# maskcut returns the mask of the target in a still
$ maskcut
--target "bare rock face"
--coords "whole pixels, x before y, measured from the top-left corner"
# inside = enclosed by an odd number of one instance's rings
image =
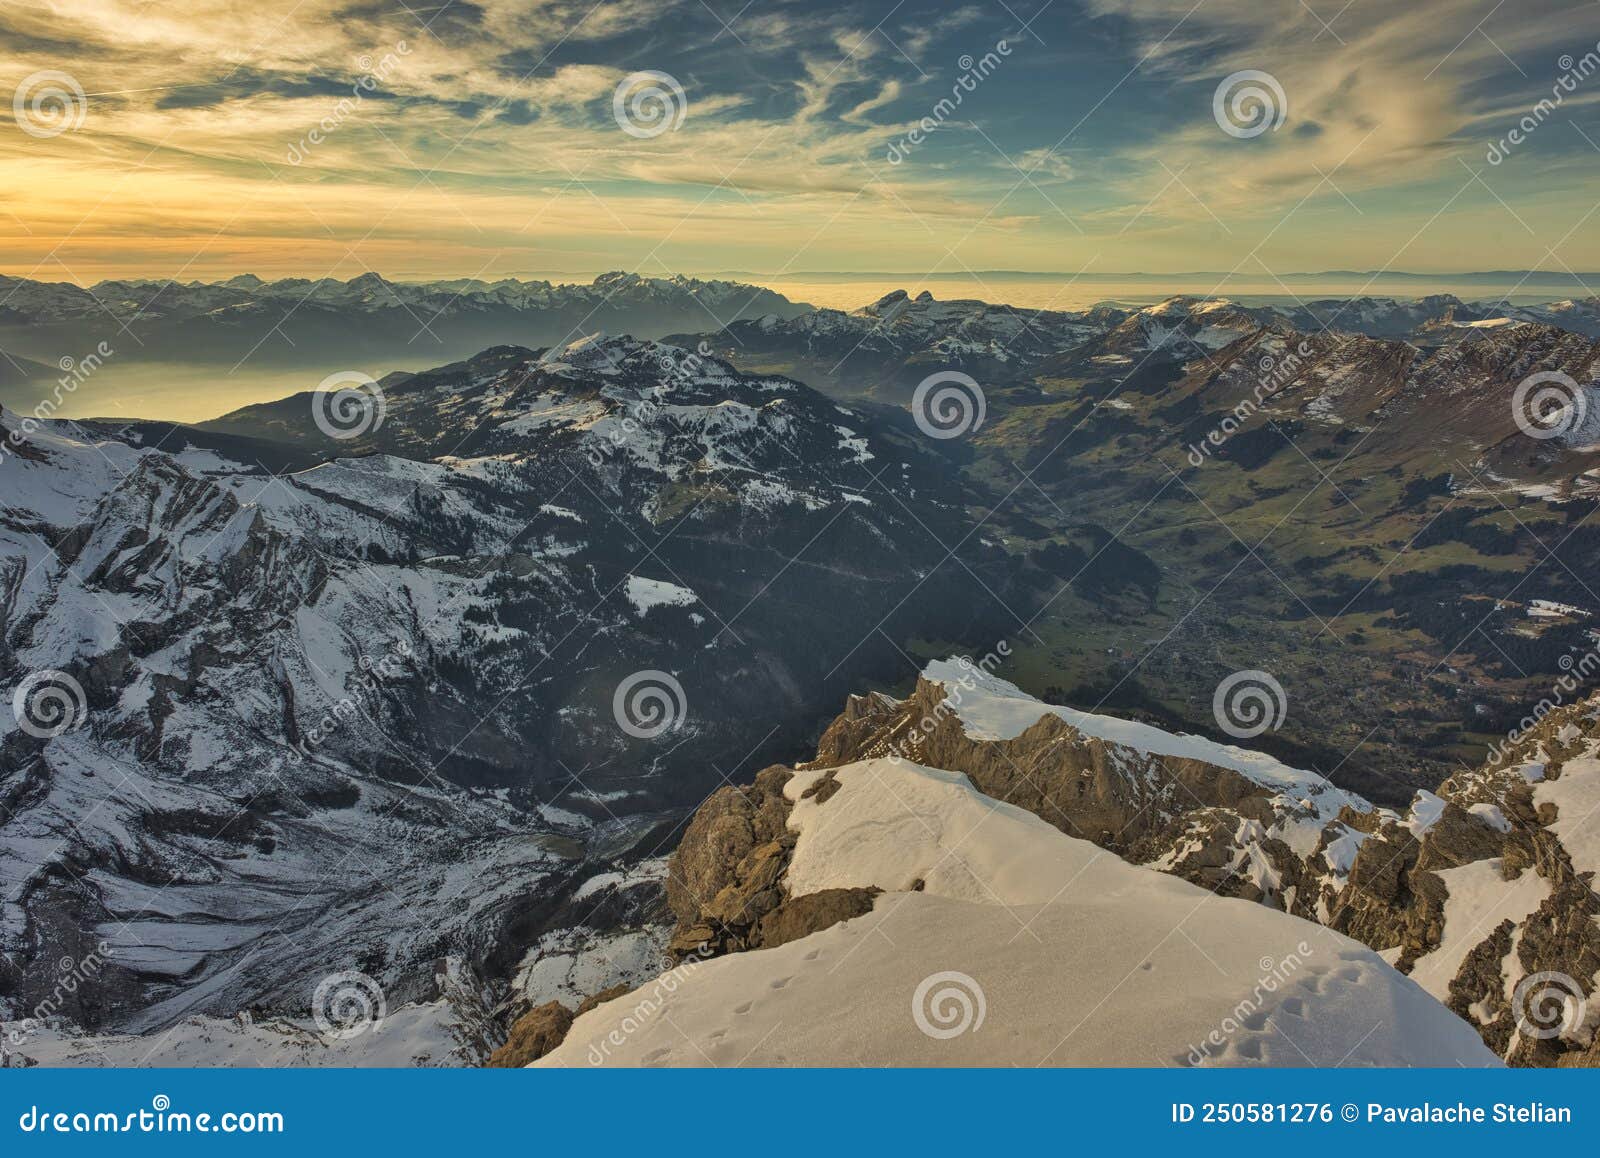
[[[513,1025],[507,1042],[492,1054],[486,1064],[490,1068],[521,1068],[542,1057],[562,1043],[571,1027],[575,1014],[559,1002],[550,1002],[532,1010],[523,1016]]]
[[[630,991],[631,987],[624,982],[607,988],[586,998],[580,1003],[575,1016],[581,1016],[600,1005],[610,1001]]]
[[[547,1055],[564,1041],[576,1019],[595,1008],[627,993],[632,987],[627,984],[618,984],[586,997],[574,1012],[561,1002],[552,1001],[536,1007],[521,1016],[513,1025],[507,1040],[483,1064],[490,1068],[522,1068]]]
[[[668,951],[679,958],[695,951],[723,952],[747,947],[752,926],[781,903],[782,896],[777,886],[795,839],[785,825],[791,807],[781,789],[792,773],[787,767],[773,766],[763,770],[749,788],[724,787],[712,795],[697,811],[670,862],[667,881],[668,903],[679,922]]]
[[[870,758],[899,755],[926,765],[965,773],[983,794],[1031,811],[1071,836],[1088,840],[1135,863],[1150,864],[1226,896],[1242,896],[1310,917],[1319,890],[1300,857],[1264,832],[1295,805],[1237,772],[1199,759],[1157,755],[1084,734],[1041,705],[1039,719],[1012,740],[976,740],[968,736],[958,714],[949,707],[945,685],[923,678],[904,702],[879,694],[851,697],[844,712],[824,733],[812,768],[830,768]],[[1269,891],[1238,869],[1244,852],[1268,865],[1278,886]]]
[[[771,948],[798,940],[839,923],[865,914],[871,911],[879,890],[868,888],[839,888],[825,890],[788,899],[761,919],[756,929],[755,940],[758,947]]]
[[[1347,883],[1329,909],[1328,925],[1366,944],[1385,949],[1401,946],[1402,971],[1439,942],[1442,929],[1444,887],[1437,877],[1416,871],[1420,847],[1409,832],[1391,823],[1372,839],[1363,843],[1352,864]]]
[[[1489,765],[1453,776],[1403,816],[1352,797],[1335,817],[1281,790],[1201,759],[1158,755],[1086,735],[1041,704],[1039,719],[1009,740],[973,739],[949,703],[945,684],[923,678],[904,702],[879,693],[852,697],[821,738],[811,770],[828,770],[865,759],[897,756],[964,774],[986,795],[1029,810],[1067,833],[1225,896],[1254,900],[1329,926],[1383,952],[1478,1030],[1489,1046],[1513,1065],[1600,1065],[1600,995],[1593,992],[1600,965],[1600,904],[1593,867],[1581,868],[1557,832],[1562,812],[1540,785],[1600,772],[1600,699],[1570,704],[1546,715]],[[676,955],[725,953],[782,944],[871,910],[870,890],[837,890],[790,898],[783,882],[795,841],[787,829],[790,806],[782,790],[791,770],[775,765],[745,789],[721,789],[698,811],[672,861],[667,892],[678,923],[671,949]],[[1451,904],[1458,871],[1481,883],[1487,872],[1528,899],[1513,916],[1460,908],[1479,903],[1470,890]],[[825,772],[805,794],[824,806],[838,786]],[[1547,1024],[1531,1024],[1543,995]],[[1436,958],[1449,937],[1460,954]]]
[[[678,921],[668,952],[680,960],[693,954],[701,957],[784,944],[871,910],[875,889],[837,889],[791,898],[782,882],[793,854],[795,835],[786,825],[792,807],[782,790],[794,770],[777,764],[762,771],[749,788],[724,787],[707,800],[696,813],[670,863],[667,883],[668,901]],[[820,803],[833,793],[814,793]]]
[[[1326,924],[1378,949],[1401,949],[1395,964],[1404,972],[1442,943],[1448,887],[1437,872],[1499,857],[1518,867],[1533,856],[1532,838],[1524,832],[1500,832],[1452,800],[1444,800],[1436,818],[1420,834],[1382,814],[1371,814],[1371,836],[1358,851],[1345,886],[1329,903]],[[1513,880],[1520,873],[1507,868]]]

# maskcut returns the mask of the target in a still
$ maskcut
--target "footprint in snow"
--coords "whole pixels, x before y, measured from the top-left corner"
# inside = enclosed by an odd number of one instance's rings
[[[1230,1044],[1229,1053],[1237,1057],[1256,1062],[1263,1060],[1264,1053],[1262,1039],[1255,1037],[1247,1037]]]
[[[1267,1010],[1257,1009],[1246,1015],[1240,1023],[1244,1028],[1252,1033],[1259,1033],[1266,1027],[1269,1015]]]

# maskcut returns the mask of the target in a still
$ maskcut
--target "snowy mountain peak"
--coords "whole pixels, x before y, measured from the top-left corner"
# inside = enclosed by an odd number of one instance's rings
[[[1214,302],[1219,305],[1228,304],[1225,299],[1205,299],[1188,295],[1175,295],[1139,311],[1142,315],[1150,317],[1160,317],[1187,316],[1198,311],[1199,307],[1209,302]]]
[[[760,874],[721,890],[737,899],[767,879],[774,885],[752,896],[752,906],[776,917],[745,951],[680,970],[671,989],[653,991],[663,1013],[617,1028],[640,1004],[637,993],[601,1004],[579,1018],[544,1065],[814,1064],[819,1065],[1167,1065],[1494,1065],[1495,1060],[1473,1031],[1364,945],[1261,906],[1213,903],[1205,922],[1188,920],[1211,896],[1192,884],[1125,863],[1025,810],[986,796],[964,775],[904,759],[877,758],[829,769],[763,773],[782,793],[761,792],[760,835],[782,825],[782,836],[746,853],[737,834],[748,826],[729,787],[703,806],[674,859],[669,885],[684,904],[693,885],[720,884],[729,853]],[[959,1026],[930,1030],[927,1006],[956,996],[964,1008]],[[1241,1007],[1254,976],[1273,972],[1268,998]],[[1244,1019],[1243,1031],[1225,1038],[1211,1030],[1231,1017]]]
[[[989,741],[1014,739],[1047,715],[1059,718],[1083,735],[1156,756],[1199,761],[1239,773],[1247,779],[1310,808],[1319,819],[1330,820],[1346,805],[1371,808],[1363,799],[1336,787],[1315,772],[1292,768],[1267,755],[1194,735],[1170,733],[1146,724],[1044,703],[1012,684],[988,673],[963,658],[929,662],[921,678],[944,686],[950,694],[944,705],[960,719],[969,738]]]
[[[596,332],[548,349],[539,357],[540,365],[555,371],[572,368],[612,375],[619,373],[623,362],[629,357],[637,353],[645,344],[623,336],[609,336],[603,331]]]
[[[899,306],[908,301],[909,297],[908,291],[901,289],[896,289],[885,294],[875,301],[855,311],[856,314],[874,316]]]

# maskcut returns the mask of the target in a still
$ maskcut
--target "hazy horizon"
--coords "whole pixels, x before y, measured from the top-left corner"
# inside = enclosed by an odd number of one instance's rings
[[[1106,302],[1135,307],[1152,305],[1174,295],[1225,296],[1247,305],[1287,305],[1356,294],[1404,299],[1449,292],[1469,301],[1525,305],[1572,296],[1549,291],[1539,292],[1507,282],[1500,286],[1442,280],[1418,287],[1414,275],[1398,274],[1374,281],[1304,283],[1293,294],[1275,283],[1241,281],[1221,286],[1199,279],[1113,283],[1088,279],[1052,281],[1045,277],[984,278],[972,275],[908,275],[897,279],[839,274],[832,282],[816,274],[769,279],[751,276],[749,282],[818,308],[852,310],[865,306],[898,289],[914,295],[926,289],[940,300],[975,298],[1028,310],[1078,311]],[[132,361],[114,358],[66,397],[56,415],[68,419],[143,419],[195,423],[214,419],[240,408],[313,390],[326,375],[347,368],[337,359],[300,366],[262,368],[230,362]],[[434,354],[399,351],[390,359],[368,369],[378,377],[391,372],[428,370],[478,351],[465,348]],[[38,387],[18,388],[26,401]],[[532,349],[549,343],[531,342]]]
[[[506,280],[560,284],[589,284],[601,276],[622,271],[642,277],[746,281],[756,285],[777,281],[795,284],[892,280],[981,283],[985,279],[1007,279],[1017,281],[1067,281],[1083,284],[1128,283],[1162,284],[1217,279],[1218,287],[1241,279],[1237,272],[1191,269],[1166,272],[1135,270],[1109,271],[1080,270],[974,269],[958,271],[817,269],[796,271],[764,271],[740,269],[690,269],[654,272],[616,267],[598,267],[591,269],[514,270],[494,276],[463,270],[420,272],[369,270],[354,276],[375,275],[391,282],[413,284],[460,281],[496,282]],[[1332,269],[1276,272],[1269,281],[1256,274],[1241,280],[1261,285],[1303,282],[1330,284],[1347,277],[1397,283],[1447,283],[1475,287],[1478,293],[1487,285],[1516,285],[1589,290],[1588,281],[1600,279],[1600,272],[1470,268],[1450,271]],[[21,270],[0,268],[0,277],[88,287],[108,281],[222,284],[241,277],[256,277],[265,282],[295,280],[348,282],[354,278],[335,277],[300,268],[269,271],[253,267],[186,278],[150,270],[103,278],[48,277]]]

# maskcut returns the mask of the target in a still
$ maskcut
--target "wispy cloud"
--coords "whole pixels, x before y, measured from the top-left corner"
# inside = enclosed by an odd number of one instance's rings
[[[1442,0],[1400,6],[1385,0],[1310,0],[1264,18],[1248,0],[1063,0],[955,7],[923,0],[876,8],[766,0],[748,8],[689,0],[434,0],[408,6],[367,0],[186,1],[78,0],[63,10],[22,0],[0,14],[0,94],[43,70],[67,71],[87,94],[84,127],[52,137],[0,131],[0,227],[12,272],[85,278],[115,272],[325,272],[316,266],[364,264],[397,275],[478,270],[667,265],[677,268],[883,267],[1074,268],[1095,252],[1102,268],[1222,268],[1292,210],[1309,224],[1271,237],[1274,261],[1310,267],[1353,246],[1330,223],[1356,228],[1373,265],[1387,259],[1468,175],[1458,165],[1551,81],[1558,54],[1593,48],[1596,20],[1552,0]],[[1537,162],[1489,175],[1500,194],[1579,207],[1600,156],[1567,127],[1547,130]],[[1225,134],[1211,118],[1212,91],[1225,75],[1258,68],[1281,82],[1290,109],[1284,127],[1246,141]],[[624,76],[645,68],[671,73],[689,106],[680,129],[644,139],[619,130],[611,97]],[[1008,36],[1015,50],[907,164],[888,164],[887,145],[924,121],[972,59]],[[1476,186],[1408,255],[1417,266],[1448,265],[1449,235],[1506,212]],[[1517,238],[1494,265],[1540,258],[1539,246]],[[1594,266],[1600,256],[1578,238],[1567,260]],[[1596,94],[1583,94],[1567,112],[1590,117]]]

